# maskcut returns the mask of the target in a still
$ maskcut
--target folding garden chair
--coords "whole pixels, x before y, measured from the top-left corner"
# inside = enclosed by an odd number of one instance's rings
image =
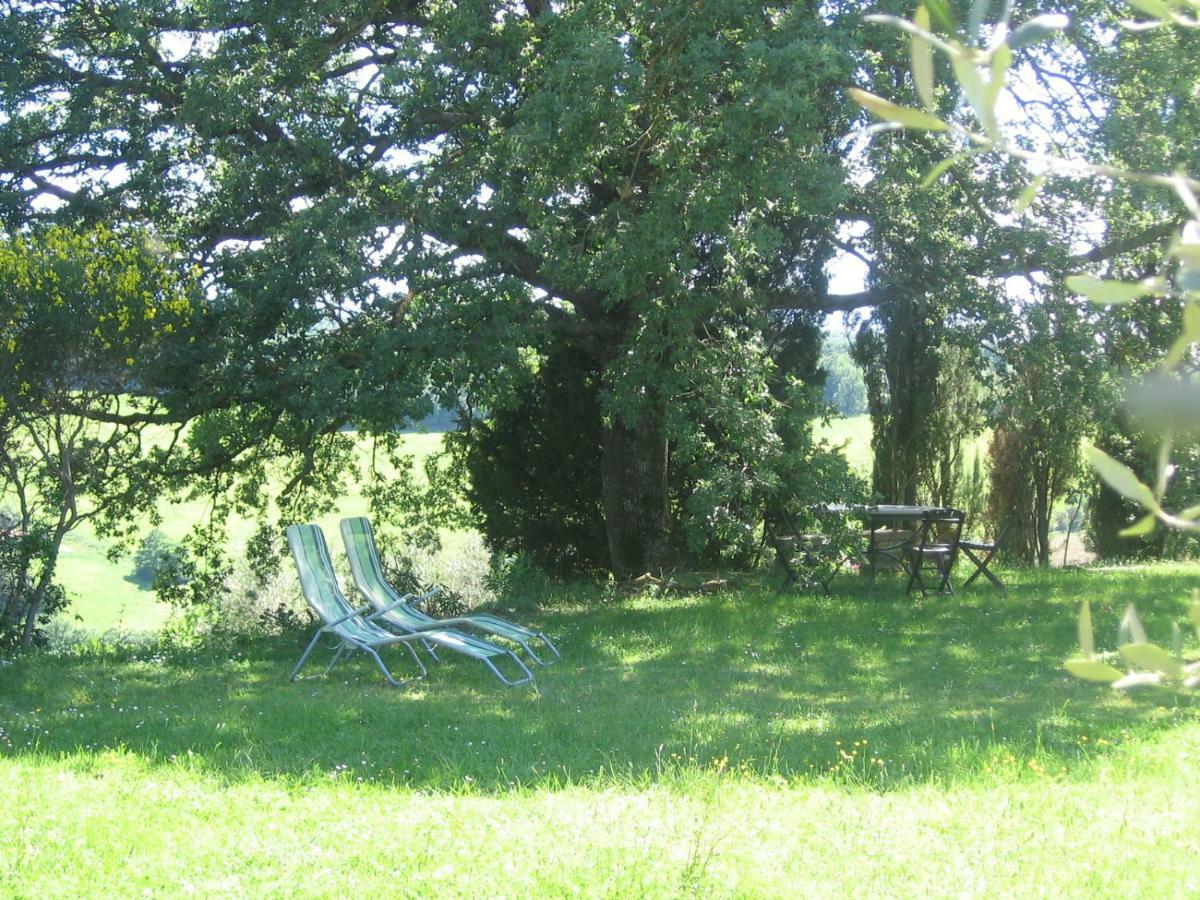
[[[403,605],[404,601],[398,598],[391,604],[377,608],[371,603],[354,611],[338,587],[327,545],[321,530],[317,525],[293,525],[288,528],[288,537],[301,572],[301,582],[309,601],[325,620],[325,613],[312,600],[305,582],[306,574],[317,587],[317,596],[332,598],[323,602],[323,607],[337,612],[348,610],[350,614],[335,622],[340,626],[349,621],[353,627],[369,629],[379,646],[404,642],[426,675],[426,670],[411,646],[417,642],[437,658],[431,647],[436,645],[481,661],[504,684],[512,686],[526,684],[533,680],[532,673],[514,653],[476,637],[447,628],[436,627],[415,633],[412,629],[383,628],[379,623],[394,625],[390,620],[391,606]],[[517,678],[509,678],[497,668],[495,661],[510,658],[520,673]],[[327,628],[319,630],[293,673],[293,679],[322,634],[330,627],[327,620]],[[368,648],[355,645],[351,649],[365,649],[371,653],[392,683],[396,683],[377,656]],[[344,646],[329,667],[347,650]],[[362,622],[356,622],[352,616],[358,616]]]
[[[423,676],[428,673],[411,645],[419,638],[413,635],[398,635],[379,626],[366,615],[374,609],[369,604],[357,609],[350,604],[339,588],[325,542],[319,528],[314,525],[291,525],[286,529],[287,537],[297,568],[302,590],[308,603],[324,623],[316,632],[291,673],[290,680],[294,680],[322,637],[328,635],[334,639],[335,655],[325,670],[326,674],[340,660],[360,650],[371,657],[392,686],[399,686],[403,683],[395,678],[379,656],[380,648],[402,643],[412,656]]]
[[[831,583],[843,562],[840,545],[830,535],[820,532],[803,532],[798,526],[796,518],[782,502],[768,506],[764,519],[763,541],[774,550],[777,564],[786,575],[779,589],[784,592],[796,584],[809,589],[819,586],[825,595],[831,595]]]
[[[937,591],[953,594],[954,590],[950,577],[960,543],[961,531],[965,515],[960,510],[939,510],[928,513],[923,519],[919,531],[919,538],[907,551],[907,562],[909,577],[906,592],[911,592],[915,584],[924,595],[928,592],[922,572],[931,565],[938,576]]]
[[[981,575],[985,577],[996,587],[1003,591],[1006,587],[1000,580],[988,567],[1001,546],[1012,520],[1010,516],[993,542],[960,540],[959,547],[963,553],[975,567],[972,573],[963,584],[965,588]]]
[[[485,633],[513,641],[536,663],[544,666],[548,664],[529,645],[537,640],[558,659],[562,658],[555,646],[544,633],[527,628],[490,614],[477,614],[447,618],[433,618],[419,609],[419,604],[440,591],[436,587],[422,596],[402,595],[388,583],[384,575],[370,524],[365,516],[342,519],[340,525],[355,584],[359,590],[383,616],[384,621],[404,631],[427,635],[446,626],[459,626],[477,629]]]

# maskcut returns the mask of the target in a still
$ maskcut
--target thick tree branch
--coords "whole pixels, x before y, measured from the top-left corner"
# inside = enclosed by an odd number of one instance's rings
[[[1184,220],[1181,218],[1164,221],[1139,232],[1097,247],[1072,258],[1081,263],[1099,263],[1162,241],[1174,234],[1181,226]]]

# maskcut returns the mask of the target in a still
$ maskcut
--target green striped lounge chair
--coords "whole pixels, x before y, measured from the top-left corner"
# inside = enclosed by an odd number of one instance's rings
[[[419,609],[419,603],[436,592],[437,588],[419,597],[402,595],[389,584],[384,575],[370,524],[366,517],[342,518],[340,525],[355,583],[359,590],[377,610],[388,610],[383,619],[405,631],[427,634],[429,630],[449,625],[476,629],[489,635],[513,641],[536,663],[543,666],[548,664],[529,645],[534,642],[540,643],[543,655],[548,651],[556,660],[562,657],[546,634],[515,624],[492,614],[478,614],[442,619],[433,618]]]
[[[418,662],[423,674],[427,672],[412,647],[415,642],[432,651],[432,646],[446,648],[481,661],[504,684],[512,686],[530,683],[534,678],[526,665],[510,650],[448,628],[435,628],[418,633],[402,629],[399,634],[386,617],[390,612],[389,608],[376,609],[370,602],[357,610],[353,609],[339,588],[326,541],[319,525],[290,525],[286,533],[296,561],[305,596],[327,625],[319,629],[293,672],[293,680],[321,637],[333,628],[342,629],[348,624],[355,631],[348,638],[339,630],[332,633],[341,640],[337,654],[326,671],[346,653],[361,649],[371,654],[391,684],[398,684],[383,664],[374,648],[402,642]],[[495,661],[510,658],[520,675],[510,679],[497,668]]]
[[[338,585],[324,537],[318,526],[309,524],[294,524],[286,529],[287,538],[298,572],[302,591],[309,604],[322,622],[291,673],[290,680],[294,682],[303,666],[322,638],[326,636],[333,638],[335,655],[326,668],[326,674],[340,660],[358,651],[369,654],[391,685],[399,686],[403,683],[396,679],[380,657],[379,650],[390,645],[403,644],[419,667],[423,676],[428,673],[413,647],[415,635],[399,635],[380,626],[368,616],[375,608],[368,604],[356,609],[349,603]]]

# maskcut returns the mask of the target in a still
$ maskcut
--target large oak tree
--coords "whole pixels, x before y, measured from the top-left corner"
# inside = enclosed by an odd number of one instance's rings
[[[130,1],[8,4],[0,37],[7,60],[0,143],[0,207],[12,227],[41,218],[128,220],[153,226],[183,246],[205,273],[210,295],[209,354],[177,388],[178,414],[210,413],[209,448],[231,463],[279,440],[291,447],[316,446],[348,421],[383,430],[420,411],[430,394],[492,407],[552,349],[588,360],[601,375],[602,504],[614,570],[630,574],[664,559],[669,536],[668,471],[672,438],[687,441],[688,417],[671,413],[680,401],[766,403],[769,368],[759,334],[771,306],[820,309],[843,179],[838,143],[853,116],[842,96],[854,62],[822,6],[808,3],[272,2],[184,3]],[[300,455],[302,469],[318,464],[311,451]]]
[[[339,430],[350,423],[385,436],[439,400],[492,411],[505,407],[550,359],[573,359],[598,390],[600,497],[612,569],[633,575],[667,558],[672,531],[671,466],[681,457],[725,459],[734,473],[781,453],[780,337],[811,335],[814,318],[827,311],[900,301],[948,317],[947,296],[974,303],[984,274],[1041,266],[990,200],[1003,185],[964,166],[962,195],[942,218],[952,240],[908,249],[915,221],[941,215],[936,206],[906,211],[914,196],[884,159],[861,157],[876,178],[849,171],[844,135],[862,118],[843,91],[866,71],[902,79],[907,44],[886,29],[862,26],[860,4],[800,2],[514,2],[395,0],[366,2],[67,0],[5,4],[0,33],[0,214],[11,229],[45,220],[128,222],[152,228],[182,248],[203,274],[208,301],[194,358],[159,393],[175,421],[197,417],[188,472],[211,473],[218,485],[249,473],[240,501],[254,505],[266,459],[288,456],[293,485],[339,481],[346,457]],[[825,266],[839,245],[862,254],[874,267],[864,293],[829,295]],[[850,246],[842,224],[861,222]],[[969,233],[987,227],[989,247]]]

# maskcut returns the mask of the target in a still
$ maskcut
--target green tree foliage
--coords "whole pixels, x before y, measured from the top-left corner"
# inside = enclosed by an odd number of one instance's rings
[[[915,154],[932,142],[940,143],[942,163],[928,169],[927,183],[948,174],[959,183],[964,165],[974,172],[1005,169],[1007,185],[1030,184],[1009,202],[1020,219],[1019,242],[1007,228],[995,228],[982,240],[998,247],[999,269],[979,268],[978,273],[1031,274],[1036,294],[1046,278],[1058,283],[1081,268],[1102,271],[1098,299],[1112,299],[1114,279],[1150,284],[1164,264],[1164,240],[1184,220],[1168,191],[1168,177],[1121,175],[1158,158],[1166,169],[1193,161],[1195,91],[1181,87],[1196,82],[1190,61],[1168,75],[1160,61],[1187,46],[1192,37],[1125,28],[1130,10],[1125,4],[1100,1],[1079,4],[1070,28],[1066,16],[1035,16],[1035,8],[1007,5],[1002,24],[989,20],[987,4],[973,3],[971,16],[957,18],[948,7],[923,9],[912,23],[885,17],[911,45],[910,85],[888,83],[888,69],[877,72],[872,84],[896,104],[861,92],[858,99],[878,116],[913,129],[949,134],[949,138],[924,135],[906,138]],[[1117,288],[1125,301],[1151,292],[1155,299],[1108,309],[1095,315],[1093,340],[1108,364],[1086,366],[1098,383],[1089,386],[1092,417],[1101,424],[1096,443],[1117,452],[1146,480],[1154,480],[1158,456],[1135,419],[1123,413],[1125,386],[1102,371],[1144,372],[1175,339],[1180,306],[1161,290]],[[1114,541],[1114,530],[1134,520],[1139,505],[1123,502],[1101,483],[1091,521],[1101,551],[1130,553],[1129,540]],[[1010,466],[1023,463],[1030,449],[1011,427],[994,445],[1003,455],[994,468],[1008,507],[1015,503]],[[1028,555],[1045,557],[1038,535],[1046,518],[1045,504],[1031,486],[1018,521],[1028,522]],[[1013,346],[1003,304],[992,306],[996,341]],[[997,110],[1010,117],[1017,108],[1022,124],[1007,133]],[[1040,171],[1069,177],[1049,180],[1027,174],[1026,163]],[[1104,238],[1095,244],[1096,215],[1106,217]],[[990,204],[1006,193],[1002,190],[983,197]],[[1137,538],[1152,553],[1156,542]],[[1008,109],[996,104],[1007,90]]]
[[[941,326],[939,315],[910,299],[896,299],[881,306],[876,316],[859,331],[853,352],[866,377],[868,403],[872,420],[872,485],[876,495],[892,502],[923,502],[953,507],[959,502],[958,492],[965,476],[965,453],[968,442],[978,435],[983,422],[984,398],[980,379],[981,359],[977,350],[953,342],[963,336]]]
[[[1070,31],[1071,42],[1078,51],[1060,66],[1086,96],[1090,110],[1103,111],[1078,123],[1090,138],[1087,155],[1121,172],[1200,172],[1200,158],[1195,139],[1200,122],[1198,35],[1192,28],[1130,29],[1124,26],[1140,14],[1131,4],[1090,2],[1079,5],[1080,26]],[[1180,295],[1168,295],[1105,308],[1101,317],[1105,351],[1113,370],[1125,376],[1108,384],[1106,399],[1098,408],[1096,446],[1132,469],[1144,482],[1153,483],[1157,478],[1159,433],[1128,409],[1128,380],[1148,376],[1177,337],[1183,307]],[[1135,247],[1095,273],[1108,279],[1137,282],[1171,269],[1166,238],[1179,230],[1187,215],[1172,192],[1150,182],[1120,178],[1090,184],[1092,208],[1100,211],[1111,238]],[[1110,558],[1146,558],[1183,550],[1189,542],[1163,532],[1125,536],[1120,533],[1140,517],[1141,508],[1098,479],[1092,499],[1088,540],[1100,556]],[[1181,435],[1175,451],[1176,476],[1172,480],[1171,501],[1182,509],[1200,500],[1192,485],[1200,474],[1191,464],[1195,454],[1191,440]]]
[[[1057,254],[1066,255],[1062,237],[1047,229],[1033,229],[996,214],[1020,188],[1022,172],[1006,161],[963,154],[936,168],[948,156],[945,141],[935,136],[876,130],[856,158],[858,229],[848,238],[847,249],[867,264],[872,311],[860,324],[852,351],[866,384],[873,429],[872,487],[879,498],[891,502],[955,503],[962,475],[964,442],[976,435],[981,425],[984,360],[978,349],[1004,308],[1004,280],[1016,271],[1044,265]],[[880,28],[878,57],[861,73],[871,88],[891,98],[921,103],[918,86],[907,77],[912,64],[908,39],[903,34]],[[945,90],[933,97],[932,108],[950,116],[956,97]]]
[[[201,417],[189,435],[193,489],[230,498],[220,503],[261,507],[267,468],[286,468],[285,516],[308,515],[322,505],[304,486],[338,490],[349,467],[339,429],[349,422],[381,437],[428,410],[431,398],[495,412],[519,406],[551,358],[573,356],[597,377],[600,494],[611,568],[626,575],[664,561],[693,523],[712,516],[743,534],[755,485],[770,482],[745,468],[776,465],[782,449],[770,353],[781,310],[845,308],[827,293],[823,274],[845,192],[840,137],[857,114],[840,91],[861,57],[855,4],[510,2],[262,3],[199,6],[126,0],[113,5],[9,5],[0,32],[6,117],[0,125],[0,212],[14,225],[45,217],[84,221],[104,217],[151,223],[182,245],[204,272],[210,308],[207,337],[186,381],[163,392],[177,417]]]
[[[159,387],[174,420],[194,419],[176,487],[212,496],[216,511],[266,509],[268,472],[283,471],[282,515],[293,519],[320,511],[352,474],[346,424],[387,444],[396,427],[427,413],[433,401],[501,414],[541,390],[547,360],[571,356],[596,377],[599,495],[610,568],[631,575],[687,552],[708,554],[742,546],[763,493],[782,486],[792,424],[783,386],[806,371],[787,359],[822,312],[876,306],[882,378],[890,379],[878,484],[891,500],[911,497],[909,448],[933,445],[922,412],[926,388],[936,389],[944,346],[972,347],[1006,273],[1066,265],[1074,239],[1043,216],[1037,233],[996,213],[1018,194],[1017,170],[996,158],[961,157],[947,170],[948,189],[921,192],[916,182],[947,149],[941,137],[914,141],[883,133],[864,150],[847,149],[840,139],[863,115],[843,93],[855,73],[869,73],[874,91],[930,99],[924,116],[956,116],[957,93],[907,82],[911,48],[903,34],[863,24],[861,4],[633,2],[292,2],[184,5],[154,0],[120,0],[113,4],[7,4],[0,28],[4,114],[0,121],[0,215],[14,228],[40,220],[136,222],[178,243],[201,271],[206,291],[202,335]],[[871,268],[866,292],[830,296],[824,268],[837,247],[859,254]],[[410,505],[420,492],[411,479],[374,493]],[[945,60],[930,69],[945,84]]]
[[[46,530],[36,527],[32,532],[21,530],[11,517],[6,516],[0,526],[0,612],[3,616],[3,625],[0,631],[0,649],[8,650],[20,647],[24,638],[24,625],[32,615],[33,623],[28,644],[40,644],[44,642],[46,626],[54,616],[68,605],[68,598],[62,586],[51,581],[44,586],[31,580],[40,567],[40,561],[48,551]]]
[[[0,366],[8,374],[0,384],[0,463],[4,476],[2,498],[10,522],[6,534],[14,541],[5,606],[0,616],[0,640],[31,645],[49,599],[59,591],[53,580],[64,537],[86,520],[115,537],[129,537],[134,510],[153,510],[170,456],[171,437],[156,441],[149,424],[164,415],[161,398],[143,393],[143,385],[166,380],[189,343],[194,300],[171,261],[139,234],[121,235],[100,227],[80,233],[56,227],[40,233],[0,239]]]

